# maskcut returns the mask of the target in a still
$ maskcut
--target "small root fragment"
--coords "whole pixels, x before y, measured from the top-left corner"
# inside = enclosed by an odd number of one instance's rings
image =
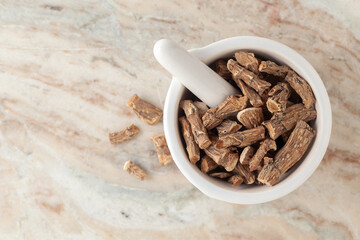
[[[119,144],[125,141],[131,140],[133,138],[140,132],[139,128],[133,124],[126,127],[126,128],[118,132],[110,133],[109,134],[109,140],[111,144]]]
[[[291,134],[288,141],[286,143],[276,154],[274,158],[274,162],[265,166],[264,167],[259,174],[258,179],[261,182],[269,186],[273,186],[280,178],[283,174],[287,171],[300,160],[305,153],[308,147],[312,141],[316,134],[315,130],[310,127],[305,121],[298,121],[295,128]]]
[[[133,175],[141,180],[143,180],[145,179],[147,175],[146,172],[137,165],[131,161],[126,161],[128,162],[125,162],[123,169],[128,172],[128,173]]]
[[[173,159],[170,152],[166,141],[165,136],[163,133],[152,137],[151,138],[156,149],[158,158],[160,164],[164,166],[173,163]]]
[[[161,118],[163,113],[162,110],[147,102],[140,98],[135,94],[134,94],[128,102],[127,104],[142,121],[150,125],[154,125],[159,122]]]
[[[264,119],[262,108],[247,108],[241,111],[237,114],[237,118],[241,124],[242,124],[248,129],[254,128],[260,126]]]
[[[228,180],[228,182],[232,184],[234,186],[240,186],[240,185],[244,180],[242,176],[240,175],[235,175],[231,176]]]
[[[206,156],[202,157],[201,162],[201,171],[205,173],[206,173],[215,169],[219,166],[216,162],[209,157],[210,156],[204,155]]]

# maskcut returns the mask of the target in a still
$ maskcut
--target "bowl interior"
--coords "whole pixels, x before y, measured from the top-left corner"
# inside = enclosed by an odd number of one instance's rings
[[[262,185],[247,185],[243,184],[237,188],[228,183],[211,177],[201,172],[197,166],[192,165],[189,161],[185,148],[185,144],[182,138],[177,119],[184,113],[178,106],[181,100],[186,99],[197,99],[194,95],[184,87],[174,78],[169,90],[168,98],[170,94],[173,101],[169,102],[170,106],[165,106],[165,111],[171,108],[173,113],[168,112],[164,113],[165,132],[167,139],[172,138],[168,142],[170,150],[178,167],[191,182],[203,192],[211,197],[234,203],[257,203],[269,201],[280,197],[290,192],[296,188],[308,178],[316,168],[320,162],[325,152],[329,139],[329,134],[325,133],[324,128],[331,132],[331,113],[330,106],[327,94],[322,82],[316,72],[309,63],[293,50],[281,44],[275,42],[281,49],[267,45],[251,44],[232,44],[230,43],[222,48],[213,44],[203,48],[190,50],[191,53],[203,61],[204,63],[209,64],[220,58],[231,57],[237,51],[241,50],[250,51],[262,57],[273,61],[279,64],[288,66],[298,73],[302,77],[309,82],[317,99],[315,106],[318,115],[316,120],[309,123],[317,131],[317,135],[300,161],[296,164],[286,173],[281,178],[276,185],[269,187]],[[325,124],[324,117],[329,117],[330,124]],[[275,41],[267,40],[272,43]]]

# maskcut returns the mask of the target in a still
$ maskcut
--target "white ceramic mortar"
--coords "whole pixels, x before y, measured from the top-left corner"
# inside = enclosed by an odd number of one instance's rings
[[[326,151],[330,138],[332,122],[331,108],[329,98],[324,85],[320,77],[310,63],[294,50],[278,42],[264,38],[248,36],[240,36],[222,40],[201,48],[188,50],[207,65],[218,59],[232,56],[236,51],[243,50],[250,51],[263,57],[288,66],[294,70],[309,83],[312,88],[316,98],[316,102],[315,107],[317,111],[317,117],[312,126],[317,132],[316,136],[305,155],[301,159],[290,171],[283,175],[278,183],[271,187],[260,185],[247,185],[243,184],[239,187],[234,187],[229,183],[212,178],[203,173],[195,166],[190,163],[182,139],[178,123],[178,117],[183,114],[179,107],[180,100],[188,98],[191,94],[180,82],[173,78],[167,94],[164,109],[164,131],[170,151],[178,168],[189,181],[202,192],[212,198],[232,203],[245,204],[256,204],[271,201],[280,198],[293,191],[306,181],[316,169],[320,163]]]

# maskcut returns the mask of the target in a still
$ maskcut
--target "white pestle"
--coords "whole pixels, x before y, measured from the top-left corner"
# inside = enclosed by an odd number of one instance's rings
[[[156,59],[160,64],[189,90],[202,101],[212,108],[215,107],[225,100],[227,96],[239,93],[234,87],[222,78],[204,63],[187,51],[172,41],[167,39],[161,39],[155,43],[153,51]]]

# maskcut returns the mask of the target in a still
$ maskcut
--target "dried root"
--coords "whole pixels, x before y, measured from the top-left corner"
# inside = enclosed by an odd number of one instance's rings
[[[184,116],[179,118],[179,121],[181,125],[183,137],[185,141],[186,145],[186,149],[188,153],[190,162],[193,164],[200,160],[200,151],[199,147],[196,143],[194,139],[194,137],[192,133],[190,124],[188,120]]]
[[[277,182],[284,173],[299,161],[306,151],[312,140],[315,136],[315,131],[307,123],[303,121],[299,121],[290,136],[284,147],[279,150],[275,155],[274,162],[265,166],[261,171],[258,177],[259,181],[267,185],[272,186]]]
[[[206,129],[202,122],[200,117],[198,108],[195,106],[191,100],[183,100],[180,104],[180,106],[184,111],[188,121],[190,123],[193,135],[196,142],[201,149],[204,149],[210,146],[211,142],[208,136],[207,130]]]
[[[264,119],[262,108],[247,108],[241,111],[237,114],[237,118],[239,121],[241,123],[248,129],[254,128],[260,126]]]
[[[111,144],[119,144],[125,141],[131,140],[133,138],[140,132],[139,128],[133,124],[129,126],[128,126],[124,129],[118,132],[110,133],[109,134],[109,139]]]
[[[203,116],[202,119],[204,126],[209,130],[214,128],[220,124],[224,119],[230,116],[230,115],[243,109],[246,107],[247,99],[248,101],[247,97],[240,95],[234,95],[227,97],[227,99],[217,107],[209,109]]]
[[[230,72],[234,75],[240,77],[240,79],[244,81],[247,85],[251,87],[255,90],[261,95],[266,89],[270,88],[271,84],[270,83],[260,79],[256,74],[239,65],[238,63],[231,59],[227,62],[227,66]]]
[[[133,175],[141,180],[143,180],[145,179],[147,175],[146,172],[137,165],[131,161],[127,161],[126,163],[125,161],[124,167],[123,169],[128,172],[128,173]]]
[[[135,113],[142,121],[150,125],[154,125],[160,121],[162,114],[162,110],[147,102],[138,97],[135,93],[128,102],[127,104]]]
[[[157,152],[159,163],[164,166],[169,164],[173,163],[173,160],[169,150],[167,144],[165,137],[164,133],[151,137],[151,141],[152,140]]]

